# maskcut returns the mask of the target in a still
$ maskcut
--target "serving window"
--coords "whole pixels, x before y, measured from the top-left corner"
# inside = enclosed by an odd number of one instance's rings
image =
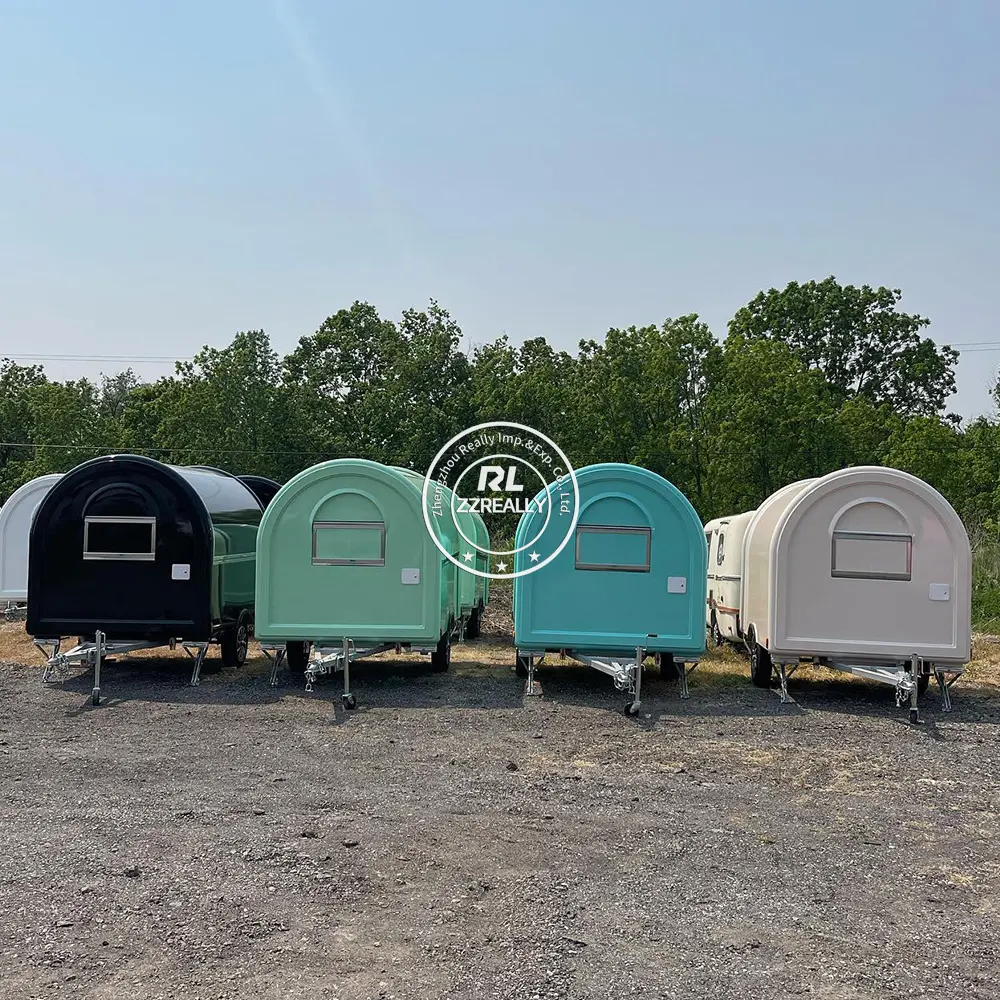
[[[319,521],[313,523],[312,564],[318,565],[384,566],[386,527],[383,521]]]
[[[88,516],[84,518],[83,555],[84,560],[137,561],[154,561],[156,549],[156,518],[132,516]]]
[[[575,568],[581,570],[639,572],[650,572],[651,529],[647,527],[588,526],[581,525],[576,528],[575,549]]]
[[[909,534],[850,531],[835,531],[832,536],[831,575],[838,578],[907,581],[911,581],[913,536]]]

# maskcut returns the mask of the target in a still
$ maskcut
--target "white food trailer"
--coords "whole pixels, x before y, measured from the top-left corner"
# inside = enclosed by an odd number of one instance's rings
[[[911,474],[884,467],[862,466],[791,484],[769,497],[754,514],[744,536],[740,616],[755,686],[770,687],[773,670],[779,674],[782,701],[788,702],[787,680],[802,661],[814,662],[895,686],[898,705],[909,703],[911,721],[918,721],[917,700],[933,675],[940,686],[945,712],[951,709],[949,689],[971,658],[971,555],[968,534],[954,509],[938,491]]]
[[[716,647],[727,641],[734,643],[741,642],[743,638],[740,616],[740,604],[742,575],[743,543],[746,531],[756,511],[748,511],[730,517],[716,519],[707,523],[705,529],[709,545],[708,560],[708,594],[706,616],[706,626]]]
[[[24,484],[14,491],[0,509],[0,606],[25,603],[27,596],[28,556],[30,528],[35,510],[54,484],[61,478],[61,473],[44,475]]]

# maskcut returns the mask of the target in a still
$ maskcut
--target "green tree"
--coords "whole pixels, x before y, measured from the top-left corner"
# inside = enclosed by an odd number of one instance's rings
[[[762,292],[736,312],[729,325],[730,334],[749,340],[764,339],[784,342],[798,354],[809,368],[818,368],[843,399],[861,395],[875,404],[888,403],[899,415],[932,415],[941,411],[955,387],[954,369],[959,353],[919,334],[931,322],[922,316],[904,313],[896,308],[901,296],[900,289],[842,286],[831,276],[820,282],[790,283],[782,290]]]
[[[784,343],[770,340],[745,341],[732,334],[727,340],[719,376],[712,386],[705,404],[706,437],[710,454],[708,465],[712,483],[712,501],[708,516],[718,516],[755,508],[774,491],[796,480],[822,475],[836,467],[835,421],[838,399],[819,370],[807,368],[801,358]]]
[[[555,351],[543,337],[527,339],[519,348],[513,347],[505,335],[494,341],[478,347],[472,355],[472,400],[477,422],[508,420],[526,425],[552,438],[569,454],[575,443],[576,431],[572,425],[577,409],[576,393],[577,361],[565,351]]]
[[[218,466],[237,474],[258,474],[282,478],[288,471],[284,458],[286,417],[280,393],[281,363],[265,332],[259,331],[238,332],[230,344],[222,349],[205,346],[191,362],[177,363],[177,375],[139,397],[153,404],[157,421],[156,446],[170,450],[160,458],[182,464],[205,464]],[[130,417],[126,424],[131,432],[137,423]]]
[[[462,331],[446,310],[432,300],[427,311],[406,310],[399,325],[395,359],[387,389],[393,410],[400,415],[389,459],[393,462],[423,472],[443,445],[455,435],[476,422],[473,400],[472,365],[460,348]]]
[[[107,431],[99,412],[100,393],[96,386],[87,379],[64,382],[42,382],[29,387],[26,394],[30,415],[33,452],[18,468],[18,475],[21,482],[49,473],[67,471],[84,461],[98,456],[107,450]]]
[[[33,441],[33,417],[29,396],[29,390],[48,383],[42,366],[21,366],[6,358],[0,360],[0,503],[25,480],[21,469],[34,458],[29,446]]]
[[[835,466],[884,465],[890,437],[905,422],[888,403],[875,404],[865,397],[860,396],[849,399],[842,404],[831,422],[831,444]]]
[[[285,359],[283,379],[294,415],[316,449],[333,457],[359,457],[380,461],[398,453],[404,402],[398,395],[394,367],[401,355],[402,339],[394,323],[381,319],[372,305],[357,301],[348,309],[342,309],[325,320],[315,334],[301,338],[295,350]]]
[[[580,429],[580,453],[589,461],[615,461],[640,464],[665,476],[687,494],[698,509],[704,504],[707,490],[704,426],[704,410],[711,386],[721,369],[722,351],[707,326],[694,314],[664,321],[663,325],[610,330],[602,343],[591,340],[580,343],[574,424]]]
[[[969,482],[967,456],[962,433],[953,424],[934,416],[916,416],[901,424],[892,434],[889,440],[885,458],[885,464],[917,476],[938,490],[960,511],[967,507]]]

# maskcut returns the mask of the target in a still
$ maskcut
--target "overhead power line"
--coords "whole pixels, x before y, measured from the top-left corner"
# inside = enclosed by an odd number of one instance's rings
[[[153,356],[93,355],[47,354],[4,354],[0,356],[13,360],[39,360],[93,362],[107,361],[116,362],[145,363],[173,363],[179,361],[190,361],[194,358],[160,357]]]
[[[143,447],[136,450],[142,453],[192,453],[218,455],[298,456],[305,457],[328,456],[331,452],[274,450],[261,450],[252,448],[242,449],[219,449],[196,447]],[[101,448],[92,445],[15,442],[0,441],[0,448],[44,448],[60,450],[98,452]],[[132,452],[117,450],[115,454],[131,454]]]
[[[97,362],[167,364],[195,361],[194,357],[150,356],[140,355],[97,355],[6,353],[0,352],[0,358],[19,361],[51,361],[93,363]],[[1000,341],[984,341],[980,342],[963,342],[937,346],[948,346],[963,353],[990,352],[1000,351]]]

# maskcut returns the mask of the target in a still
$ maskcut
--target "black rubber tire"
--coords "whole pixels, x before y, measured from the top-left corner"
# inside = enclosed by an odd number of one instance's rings
[[[286,642],[285,656],[289,672],[293,677],[304,677],[309,660],[309,643],[301,641]]]
[[[240,612],[236,623],[224,629],[220,637],[220,648],[221,660],[223,668],[237,668],[243,665],[246,661],[250,636],[252,632],[252,618],[249,612],[245,609]]]
[[[680,670],[674,660],[673,653],[654,653],[654,662],[659,670],[661,678],[665,680],[675,681],[680,679]]]
[[[519,654],[517,654],[515,662],[515,673],[518,678],[527,679],[529,675],[528,662],[527,658]]]
[[[446,633],[439,641],[437,647],[431,654],[431,669],[435,672],[447,672],[450,666],[451,650],[450,633]]]
[[[342,695],[342,705],[345,710],[352,710],[356,708],[357,702],[355,695],[353,693],[346,695]]]
[[[717,619],[713,613],[711,628],[710,632],[712,641],[715,647],[721,647],[725,640],[719,627]]]
[[[773,663],[769,652],[755,641],[755,637],[751,637],[750,654],[750,672],[752,684],[759,688],[771,688],[773,673]]]
[[[932,675],[928,674],[920,674],[917,679],[917,687],[918,697],[922,697],[928,689]]]
[[[471,614],[465,626],[464,637],[467,640],[474,640],[479,638],[481,633],[480,626],[481,611],[477,608]]]

